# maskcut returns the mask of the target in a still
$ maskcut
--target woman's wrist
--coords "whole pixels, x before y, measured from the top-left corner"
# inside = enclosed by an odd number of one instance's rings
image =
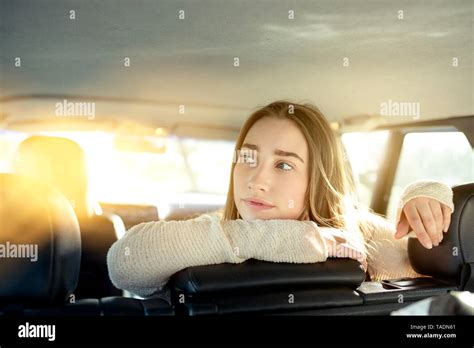
[[[396,225],[399,223],[403,209],[408,202],[416,198],[421,197],[431,198],[436,200],[445,205],[451,209],[451,211],[454,211],[453,196],[453,192],[451,188],[447,185],[443,183],[435,181],[417,181],[412,183],[405,187],[401,195],[399,203],[397,208]]]

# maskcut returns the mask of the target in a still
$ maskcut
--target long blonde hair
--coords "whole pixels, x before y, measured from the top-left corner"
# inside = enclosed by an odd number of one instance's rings
[[[253,112],[244,124],[237,139],[235,147],[236,154],[240,149],[247,134],[252,126],[259,120],[266,117],[291,120],[299,129],[305,138],[309,148],[309,182],[305,196],[306,208],[302,216],[315,222],[320,226],[339,228],[346,228],[356,222],[351,218],[356,202],[354,186],[350,169],[341,143],[335,132],[318,108],[310,104],[300,104],[283,101],[276,101]],[[230,183],[226,203],[223,214],[223,220],[234,220],[240,217],[234,200],[233,179],[233,173],[236,162],[234,161],[231,167]]]

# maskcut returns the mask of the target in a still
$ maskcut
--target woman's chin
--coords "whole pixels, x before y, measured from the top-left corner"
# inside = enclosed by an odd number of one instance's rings
[[[273,213],[267,215],[265,211],[257,212],[248,212],[246,211],[241,214],[240,212],[239,214],[241,219],[249,221],[254,220],[300,220],[299,217],[301,214],[296,215],[294,214],[276,214],[276,212],[271,212]]]
[[[274,213],[270,214],[265,211],[262,211],[258,212],[244,212],[240,215],[243,220],[265,220],[280,219],[277,214]]]

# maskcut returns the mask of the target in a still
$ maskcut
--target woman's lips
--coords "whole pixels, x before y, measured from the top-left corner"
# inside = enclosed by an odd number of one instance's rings
[[[273,208],[274,206],[258,202],[250,199],[251,200],[244,200],[244,201],[247,205],[253,209],[260,210],[267,210]]]

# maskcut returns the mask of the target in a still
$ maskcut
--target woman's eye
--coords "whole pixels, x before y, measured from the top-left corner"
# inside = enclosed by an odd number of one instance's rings
[[[283,170],[284,171],[288,171],[292,169],[293,169],[293,167],[287,163],[283,162],[281,162],[276,166],[279,168]]]

